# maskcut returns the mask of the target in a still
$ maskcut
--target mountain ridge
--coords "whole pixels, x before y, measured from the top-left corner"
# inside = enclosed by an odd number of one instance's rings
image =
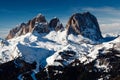
[[[89,12],[85,12],[83,13],[76,13],[71,16],[66,26],[66,27],[68,30],[68,34],[72,33],[78,35],[79,34],[92,40],[98,40],[103,38],[101,34],[101,33],[98,22],[97,21],[96,17]]]
[[[60,21],[58,18],[55,18],[51,19],[49,23],[47,21],[44,15],[40,14],[39,13],[36,17],[30,20],[26,23],[21,23],[20,26],[17,27],[10,30],[9,34],[7,35],[6,39],[12,39],[12,38],[27,34],[27,33],[31,32],[31,33],[35,31],[38,31],[38,33],[46,33],[50,32],[51,29],[50,28],[54,27],[53,31],[54,30],[57,31],[63,28],[62,22],[61,24]]]
[[[96,41],[103,38],[101,34],[101,32],[99,26],[99,25],[95,16],[94,16],[89,12],[86,12],[82,13],[76,13],[71,16],[68,21],[66,25],[66,27],[63,27],[62,23],[60,21],[58,17],[57,19],[57,17],[50,20],[50,22],[46,22],[48,21],[44,18],[46,17],[41,14],[38,14],[36,17],[31,20],[30,20],[26,23],[22,23],[19,27],[13,28],[15,29],[10,30],[10,32],[6,38],[6,39],[10,39],[21,35],[25,35],[27,33],[31,32],[31,33],[35,31],[38,31],[38,33],[48,33],[52,30],[58,31],[60,30],[62,31],[66,29],[67,31],[67,35],[71,34],[80,35],[81,35],[94,41],[94,40]]]

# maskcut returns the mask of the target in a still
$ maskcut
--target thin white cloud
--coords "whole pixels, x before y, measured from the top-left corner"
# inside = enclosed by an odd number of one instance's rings
[[[120,23],[113,23],[111,24],[101,24],[101,26],[106,27],[107,26],[111,28],[112,27],[120,27]]]
[[[82,8],[83,11],[87,11],[96,12],[102,12],[104,15],[104,13],[107,14],[116,15],[120,15],[120,9],[119,8],[109,7],[101,7],[97,8],[89,7],[85,7],[87,8]]]
[[[107,24],[100,24],[101,31],[104,33],[111,33],[109,32],[115,33],[119,33],[120,35],[120,23],[111,23]]]

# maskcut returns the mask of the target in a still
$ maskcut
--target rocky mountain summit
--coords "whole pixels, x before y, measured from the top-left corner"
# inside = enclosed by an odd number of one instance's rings
[[[57,31],[61,29],[62,30],[64,28],[62,24],[61,22],[60,24],[60,20],[56,17],[52,19],[51,18],[49,25],[49,27],[55,29],[53,30]]]
[[[57,31],[63,29],[63,26],[61,22],[60,24],[60,20],[57,18],[55,18],[51,19],[50,23],[49,24],[45,18],[46,17],[41,14],[38,14],[36,17],[31,20],[30,20],[26,23],[21,23],[18,27],[14,28],[11,30],[10,31],[7,37],[5,38],[8,39],[12,39],[12,38],[27,34],[27,33],[31,32],[31,33],[35,31],[37,31],[39,33],[46,33],[50,32],[51,28],[53,28],[53,30]]]
[[[63,27],[62,22],[61,24],[59,18],[56,18],[56,17],[50,20],[50,22],[48,23],[44,16],[41,14],[40,14],[33,19],[28,21],[28,23],[23,23],[19,26],[11,30],[10,31],[10,32],[6,38],[6,39],[10,39],[14,37],[21,36],[19,35],[24,35],[29,32],[37,31],[39,33],[47,33],[51,31],[52,30],[53,30],[57,31],[66,29],[67,31],[67,35],[72,34],[77,35],[81,35],[92,40],[96,40],[94,41],[101,39],[102,39],[101,31],[100,30],[99,25],[95,16],[94,16],[90,13],[88,12],[84,12],[86,13],[76,13],[71,16],[67,24],[66,23],[66,27]]]
[[[86,13],[76,13],[71,16],[65,28],[63,26],[59,19],[55,17],[48,22],[47,21],[44,16],[40,14],[31,20],[28,21],[28,23],[23,23],[17,27],[11,30],[9,34],[6,39],[8,40],[6,40],[0,39],[0,80],[119,80],[120,78],[120,38],[119,34],[115,35],[107,34],[101,34],[100,30],[99,25],[95,16],[88,12],[84,12]],[[104,37],[101,36],[103,35]]]
[[[68,30],[68,32],[66,33],[71,34],[71,33],[77,35],[79,34],[85,37],[93,40],[97,40],[102,39],[101,31],[100,30],[99,25],[95,16],[88,12],[84,12],[86,13],[76,13],[71,16],[66,26],[66,27]]]

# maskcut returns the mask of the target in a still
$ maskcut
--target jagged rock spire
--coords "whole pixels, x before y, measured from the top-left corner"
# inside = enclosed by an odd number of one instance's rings
[[[55,17],[54,18],[50,20],[49,25],[49,27],[54,29],[56,31],[63,29],[63,27],[62,22],[61,24],[59,18]]]
[[[25,34],[29,32],[33,32],[36,29],[35,27],[37,26],[39,26],[39,22],[40,24],[45,24],[42,27],[47,26],[48,27],[48,24],[46,24],[47,23],[47,20],[45,19],[45,16],[42,15],[42,14],[38,14],[37,16],[31,20],[28,21],[27,23],[23,23],[19,26],[18,27],[14,28],[12,30],[11,29],[7,37],[6,37],[6,39],[10,39],[14,37],[20,36]],[[38,32],[40,32],[39,30]],[[38,27],[37,28],[38,28]],[[40,29],[39,29],[40,30]]]
[[[67,33],[69,34],[67,35],[72,34],[78,35],[79,34],[83,36],[92,40],[98,40],[102,38],[101,32],[99,26],[99,25],[95,16],[88,12],[84,12],[86,13],[76,13],[71,16],[66,26],[66,27],[68,31]]]

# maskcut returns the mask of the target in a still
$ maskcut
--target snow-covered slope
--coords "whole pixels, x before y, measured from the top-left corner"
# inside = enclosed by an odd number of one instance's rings
[[[15,38],[8,40],[9,45],[2,44],[0,47],[0,62],[3,63],[13,60],[18,57],[22,57],[25,61],[31,63],[35,61],[38,63],[39,66],[39,63],[44,63],[44,67],[46,64],[45,65],[46,57],[50,56],[51,55],[55,52],[63,48],[65,46],[61,44],[64,44],[60,42],[65,42],[60,39],[59,38],[61,37],[57,37],[60,35],[57,35],[58,33],[54,31],[51,32],[49,33],[51,34],[41,34],[41,35],[37,33],[29,33],[25,35]],[[62,33],[59,34],[62,35]]]
[[[62,31],[55,32],[57,31],[52,31],[47,34],[47,33],[40,34],[36,32],[32,33],[28,33],[25,35],[5,41],[6,40],[2,41],[1,39],[0,52],[0,64],[5,63],[15,59],[19,58],[19,57],[26,62],[31,64],[35,62],[36,62],[36,67],[34,70],[35,73],[39,72],[41,65],[44,69],[45,65],[46,67],[51,65],[56,66],[66,66],[70,64],[75,60],[77,59],[81,61],[81,63],[87,64],[97,59],[100,54],[100,50],[101,52],[101,54],[105,54],[109,49],[114,48],[119,51],[120,51],[120,38],[119,36],[115,37],[113,35],[112,39],[110,35],[108,38],[108,36],[102,40],[95,42],[92,41],[79,35],[66,35],[67,33],[65,29],[64,31],[60,32]],[[97,61],[95,66],[102,69],[104,68],[107,71],[108,68],[107,65],[100,66],[99,63],[99,61]],[[118,53],[117,56],[120,56]]]
[[[75,53],[74,58],[71,59],[69,63],[73,60],[77,58],[80,58],[82,62],[84,59],[82,58],[86,55],[87,57],[87,55],[94,58],[98,55],[98,50],[104,47],[109,48],[111,48],[113,45],[113,43],[117,43],[116,41],[120,42],[120,38],[119,37],[112,41],[103,43],[102,44],[98,44],[97,42],[93,44],[93,42],[92,41],[81,36],[80,35],[76,36],[72,35],[72,34],[68,36],[66,35],[66,31],[60,32],[61,31],[55,32],[57,31],[52,31],[48,34],[44,33],[45,34],[38,34],[37,32],[32,34],[33,33],[29,33],[25,35],[15,38],[8,40],[8,45],[5,44],[7,43],[2,43],[0,47],[0,62],[3,63],[13,60],[18,57],[22,57],[25,61],[31,63],[35,61],[39,64],[44,63],[44,67],[45,65],[46,59],[47,58],[47,62],[48,65],[53,65],[55,59],[61,59],[61,57],[59,57],[59,52],[66,51],[71,51],[71,50],[76,52],[76,55]]]
[[[54,54],[51,56],[47,58],[47,61],[48,65],[56,65],[55,59],[56,60],[63,60],[63,59],[60,54],[62,51],[64,55],[64,51],[74,51],[76,53],[73,57],[72,55],[72,58],[67,60],[68,61],[64,62],[69,64],[76,59],[78,59],[82,62],[86,61],[87,59],[88,61],[88,57],[90,58],[89,61],[85,62],[88,63],[96,59],[99,54],[99,50],[103,49],[104,48],[106,50],[113,48],[115,48],[115,49],[120,51],[120,45],[119,47],[120,43],[120,37],[114,37],[114,40],[113,40],[106,42],[99,43],[99,45],[96,41],[96,44],[92,44],[89,42],[87,42],[91,40],[85,41],[84,41],[85,39],[84,38],[80,41],[75,40],[78,39],[79,36],[75,37],[77,36],[70,35],[69,38],[74,41],[70,41],[69,39],[69,42],[67,46],[66,46],[62,49],[58,51]],[[100,41],[107,41],[107,39],[105,38],[102,40]],[[65,53],[65,54],[69,56],[68,53]],[[59,65],[61,64],[56,64]],[[105,53],[104,51],[103,53]]]
[[[77,50],[83,49],[83,53],[84,51],[89,49],[89,46],[93,46],[94,45],[87,44],[82,41],[83,40],[85,39],[83,37],[79,35],[80,36],[75,36],[71,34],[72,35],[67,36],[66,33],[66,31],[60,32],[61,31],[55,32],[57,31],[52,31],[48,34],[44,33],[45,34],[38,34],[37,32],[33,33],[29,33],[25,35],[23,35],[19,37],[11,39],[5,42],[5,41],[1,40],[0,53],[1,57],[0,62],[3,63],[7,62],[16,58],[20,56],[24,57],[24,58],[27,62],[31,62],[32,59],[32,63],[36,57],[42,55],[40,56],[44,55],[42,56],[48,55],[52,55],[53,53],[68,47],[70,46],[71,48],[76,47],[74,48],[79,48]],[[80,42],[81,40],[82,42]]]

